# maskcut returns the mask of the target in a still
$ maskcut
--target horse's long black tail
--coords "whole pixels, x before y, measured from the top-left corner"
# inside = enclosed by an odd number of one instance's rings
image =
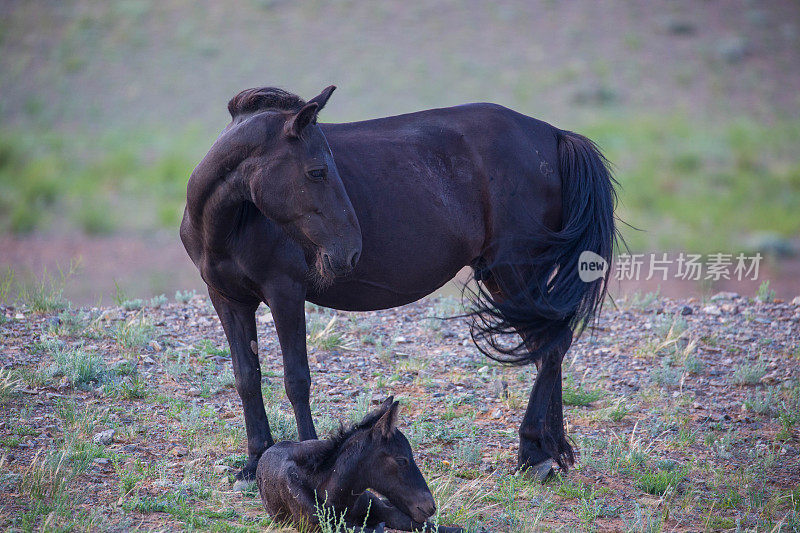
[[[616,202],[615,181],[609,169],[609,163],[591,140],[572,132],[557,130],[559,169],[562,186],[562,228],[558,231],[544,231],[540,226],[530,233],[537,237],[524,237],[508,246],[503,246],[491,264],[485,266],[500,294],[492,294],[484,283],[471,292],[472,337],[479,349],[488,356],[503,362],[522,365],[538,360],[557,349],[575,331],[580,334],[600,309],[606,293],[606,286],[611,267],[612,254],[617,238],[614,214]],[[586,250],[596,254],[607,263],[605,274],[591,281],[582,281],[579,269],[579,261]],[[509,344],[510,334],[520,333],[524,341]]]

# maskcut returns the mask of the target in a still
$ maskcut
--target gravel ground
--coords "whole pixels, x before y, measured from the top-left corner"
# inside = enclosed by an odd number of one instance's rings
[[[706,301],[640,297],[607,305],[595,327],[574,343],[564,362],[566,428],[580,453],[575,467],[542,485],[515,473],[518,428],[535,374],[535,368],[507,368],[481,356],[468,339],[468,327],[460,320],[436,320],[459,311],[456,299],[428,299],[402,308],[372,313],[338,313],[309,305],[307,312],[314,415],[321,433],[358,418],[391,393],[403,401],[400,428],[405,433],[437,499],[441,523],[456,523],[477,531],[598,530],[677,531],[750,529],[796,531],[800,526],[800,303],[763,302],[722,292]],[[183,302],[130,301],[108,308],[70,308],[57,298],[0,309],[0,465],[0,525],[11,530],[259,531],[282,528],[267,517],[253,488],[234,492],[232,470],[242,464],[245,442],[241,409],[232,381],[229,355],[219,322],[206,297],[182,295]],[[283,388],[278,344],[268,309],[261,309],[258,318],[264,396],[276,439],[292,438],[297,432]]]

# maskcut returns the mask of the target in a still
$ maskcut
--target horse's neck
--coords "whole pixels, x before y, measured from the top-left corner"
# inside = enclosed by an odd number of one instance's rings
[[[346,453],[340,453],[332,468],[319,482],[318,491],[322,498],[328,497],[328,505],[351,509],[358,496],[368,488],[365,482],[364,472],[360,471],[360,464]]]
[[[193,222],[197,225],[204,240],[204,248],[217,249],[224,247],[231,231],[235,229],[239,220],[244,214],[246,204],[250,197],[248,188],[244,179],[237,175],[234,175],[206,186],[204,201],[193,214]]]

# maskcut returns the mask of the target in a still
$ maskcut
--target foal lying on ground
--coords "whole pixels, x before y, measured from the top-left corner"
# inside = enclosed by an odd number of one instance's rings
[[[347,527],[368,526],[364,531],[382,531],[384,527],[406,531],[418,530],[437,531],[435,526],[425,520],[436,511],[434,500],[424,478],[414,461],[410,444],[397,427],[399,404],[389,397],[378,409],[370,413],[359,423],[326,440],[286,441],[277,443],[266,450],[259,460],[256,476],[257,485],[265,508],[274,518],[301,523],[320,524],[316,513],[317,505],[333,509],[338,516],[343,512]],[[464,533],[462,528],[438,527],[441,533]],[[371,492],[369,488],[379,492],[385,499]]]

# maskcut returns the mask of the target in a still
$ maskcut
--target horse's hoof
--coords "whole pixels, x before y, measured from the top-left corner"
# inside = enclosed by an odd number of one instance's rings
[[[524,473],[533,479],[542,483],[546,482],[550,477],[554,475],[554,461],[551,459],[547,459],[535,465],[523,469]]]
[[[233,488],[233,492],[247,492],[255,488],[255,481],[251,480],[243,479],[239,479],[234,482]]]
[[[247,465],[243,468],[239,472],[235,474],[235,479],[238,481],[244,481],[251,482],[255,481],[258,461],[249,461]]]

